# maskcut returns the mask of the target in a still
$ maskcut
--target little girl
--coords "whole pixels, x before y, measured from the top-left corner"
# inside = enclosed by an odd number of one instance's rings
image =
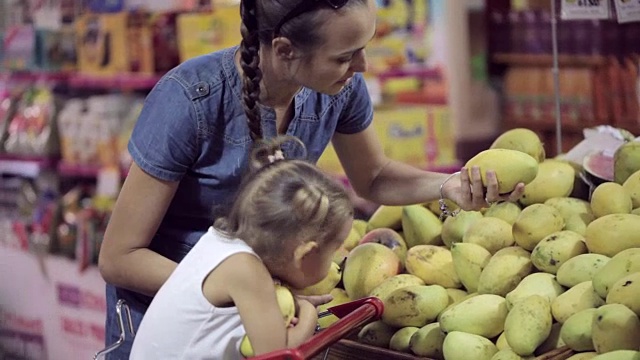
[[[241,359],[239,344],[246,333],[256,355],[286,348],[296,347],[312,336],[317,322],[317,311],[311,303],[298,298],[299,310],[294,327],[286,327],[276,299],[274,278],[294,289],[301,289],[319,282],[328,274],[334,253],[349,233],[353,218],[353,208],[344,189],[311,164],[301,160],[284,160],[279,147],[291,137],[280,137],[270,142],[264,142],[253,151],[250,163],[251,171],[245,178],[233,206],[226,217],[219,218],[181,262],[154,298],[142,321],[135,337],[130,359]]]

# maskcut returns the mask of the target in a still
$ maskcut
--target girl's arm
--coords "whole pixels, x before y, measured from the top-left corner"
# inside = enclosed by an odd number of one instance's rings
[[[300,300],[300,311],[297,325],[287,329],[276,298],[274,281],[264,265],[256,256],[246,253],[241,253],[232,256],[221,263],[205,280],[203,284],[203,292],[205,296],[213,305],[218,306],[225,303],[233,302],[238,309],[244,327],[254,350],[254,354],[258,355],[281,349],[296,347],[305,341],[313,334],[317,321],[317,311],[308,301]]]
[[[440,186],[447,178],[449,174],[424,171],[413,166],[386,158],[374,128],[370,126],[363,131],[355,134],[344,134],[336,133],[333,137],[333,145],[352,186],[358,195],[379,204],[392,205],[402,205],[423,203],[439,199],[440,195]],[[479,171],[473,171],[471,178],[464,172],[458,177],[447,181],[445,188],[445,196],[454,201],[464,209],[472,209],[486,205],[485,197],[492,202],[500,198],[497,185],[497,180],[492,172],[489,178],[490,183],[485,192],[480,177]],[[520,184],[510,197],[511,201],[517,199],[522,195],[524,187]]]
[[[174,195],[179,183],[159,180],[145,173],[134,163],[131,168],[122,188],[106,230],[99,254],[99,269],[106,282],[141,293],[148,295],[154,295],[176,267],[176,263],[152,251],[147,248],[151,241]]]

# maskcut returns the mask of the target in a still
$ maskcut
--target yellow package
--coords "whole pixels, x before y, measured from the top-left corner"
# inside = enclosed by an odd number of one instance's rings
[[[129,71],[129,65],[127,41],[127,13],[109,13],[107,14],[85,14],[79,17],[76,23],[77,36],[76,40],[78,52],[78,67],[81,72],[90,74],[107,75],[113,75]]]
[[[180,14],[177,20],[178,43],[181,61],[229,47],[240,44],[241,38],[240,32],[241,24],[239,6],[217,7],[212,13],[188,13]]]
[[[404,105],[377,109],[375,113],[372,125],[377,133],[385,153],[389,158],[424,169],[440,169],[455,166],[457,162],[455,155],[455,140],[450,124],[450,112],[447,106],[422,104],[418,105]],[[345,175],[334,149],[330,145],[321,156],[318,162],[318,166],[329,173],[339,175]]]

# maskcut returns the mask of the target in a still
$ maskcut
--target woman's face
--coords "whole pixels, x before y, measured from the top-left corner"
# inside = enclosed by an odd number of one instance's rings
[[[364,48],[373,37],[376,29],[376,8],[374,0],[370,0],[367,5],[347,7],[345,11],[336,13],[328,18],[319,30],[324,41],[320,44],[307,56],[301,58],[293,77],[301,85],[321,93],[332,95],[337,94],[348,82],[353,75],[358,72],[365,72],[367,68],[366,54]]]

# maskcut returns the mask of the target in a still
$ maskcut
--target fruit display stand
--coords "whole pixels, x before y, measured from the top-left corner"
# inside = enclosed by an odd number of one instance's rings
[[[349,336],[348,338],[340,340],[333,344],[320,354],[313,357],[313,360],[388,360],[392,359],[401,360],[438,360],[430,358],[423,357],[361,343],[357,341],[356,337]],[[577,353],[566,346],[551,350],[539,356],[528,358],[532,360],[565,360]]]

